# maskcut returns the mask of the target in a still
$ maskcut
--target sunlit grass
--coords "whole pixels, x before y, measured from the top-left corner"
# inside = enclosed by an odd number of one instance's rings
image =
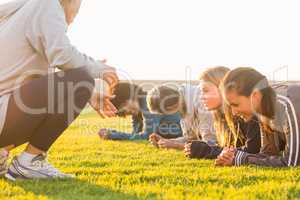
[[[0,179],[0,199],[73,199],[170,199],[214,199],[296,199],[300,199],[300,168],[277,169],[249,167],[231,168],[214,168],[213,161],[203,160],[192,160],[185,158],[182,152],[173,150],[159,150],[153,147],[145,141],[135,142],[125,142],[103,141],[99,139],[96,133],[100,127],[111,127],[130,131],[130,119],[110,119],[102,120],[94,113],[86,112],[80,116],[55,144],[49,153],[49,161],[65,172],[76,174],[76,179],[70,180],[24,181],[10,182],[4,179]],[[23,147],[12,152],[16,155]]]

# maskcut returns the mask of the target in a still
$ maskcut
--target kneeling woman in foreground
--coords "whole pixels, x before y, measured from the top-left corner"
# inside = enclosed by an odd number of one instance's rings
[[[66,30],[76,15],[80,6],[81,0],[17,0],[0,6],[0,46],[6,48],[0,48],[0,174],[11,180],[18,178],[29,179],[52,178],[63,178],[71,176],[60,171],[50,164],[46,158],[46,153],[63,132],[80,113],[88,102],[99,112],[101,107],[112,111],[110,117],[116,111],[109,100],[102,97],[98,92],[94,92],[95,78],[102,78],[113,88],[118,80],[114,69],[79,52],[70,42],[66,34]],[[14,158],[7,170],[9,151],[25,143],[28,144],[24,152]],[[100,99],[105,104],[100,107]],[[55,72],[56,67],[62,71]]]
[[[265,76],[251,68],[238,68],[228,73],[224,80],[222,89],[227,102],[230,106],[236,115],[242,116],[246,120],[254,114],[258,116],[260,122],[262,139],[262,148],[260,154],[252,154],[234,149],[225,149],[216,161],[216,165],[226,166],[251,164],[263,166],[272,166],[276,167],[293,166],[298,166],[300,161],[299,157],[300,137],[299,133],[300,97],[300,85],[283,85],[271,88]]]

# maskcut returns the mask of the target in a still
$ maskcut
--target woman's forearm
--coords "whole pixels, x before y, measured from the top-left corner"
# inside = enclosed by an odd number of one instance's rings
[[[185,144],[183,143],[177,143],[176,145],[176,149],[180,150],[184,150],[185,146]]]

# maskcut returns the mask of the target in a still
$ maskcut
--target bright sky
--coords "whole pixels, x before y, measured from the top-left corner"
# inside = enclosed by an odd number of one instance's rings
[[[250,66],[254,67],[273,79],[275,73],[275,79],[300,79],[300,23],[299,1],[285,0],[280,1],[276,0],[228,0],[224,1],[210,0],[83,0],[82,8],[74,23],[69,30],[69,35],[74,45],[87,54],[99,59],[106,58],[109,64],[117,67],[126,72],[135,79],[185,79],[187,65],[191,70],[192,78],[196,79],[203,69],[210,66],[221,65],[232,67],[243,66]],[[278,71],[281,67],[285,68]]]

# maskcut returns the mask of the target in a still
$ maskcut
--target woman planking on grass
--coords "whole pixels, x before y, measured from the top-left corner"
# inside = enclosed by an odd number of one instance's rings
[[[115,97],[112,101],[113,105],[117,108],[118,112],[116,114],[121,117],[131,115],[132,119],[132,133],[127,133],[114,130],[104,129],[99,130],[99,135],[102,139],[117,140],[148,140],[151,133],[156,132],[160,135],[167,138],[176,138],[182,136],[182,130],[181,132],[180,122],[181,118],[179,113],[166,114],[162,115],[151,113],[150,114],[146,100],[147,93],[143,89],[138,86],[134,84],[125,82],[120,82],[115,88],[113,92],[113,96]]]
[[[100,112],[102,107],[105,114],[112,116],[115,110],[108,97],[101,97],[99,92],[94,91],[95,78],[102,78],[112,87],[117,83],[118,79],[114,68],[108,66],[81,53],[71,45],[66,33],[69,24],[71,24],[79,9],[82,0],[18,0],[0,6],[0,46],[6,48],[0,48],[0,135],[0,174],[12,180],[19,178],[29,179],[50,178],[63,178],[72,176],[61,172],[46,161],[46,153],[52,145],[70,124],[80,113],[88,101],[96,111]],[[7,163],[10,150],[28,142],[27,148],[21,154],[13,159],[7,170]],[[57,72],[53,71],[57,67],[63,71]],[[104,106],[100,106],[100,99]]]
[[[226,73],[228,73],[230,69],[223,67],[214,67],[206,70],[200,77],[201,99],[202,103],[203,103],[207,110],[211,111],[213,115],[213,122],[217,137],[218,145],[211,145],[203,141],[198,140],[189,142],[185,145],[185,152],[188,157],[193,158],[201,158],[212,159],[216,158],[222,151],[224,147],[234,146],[241,151],[246,152],[255,153],[259,152],[260,146],[260,132],[258,123],[256,118],[253,116],[250,117],[249,121],[245,122],[240,118],[233,116],[230,111],[228,111],[226,117],[224,113],[224,109],[228,110],[228,106],[223,106],[223,99],[219,89],[219,86]]]
[[[178,112],[182,115],[181,126],[183,132],[183,136],[179,138],[173,139],[169,139],[164,137],[157,133],[151,134],[149,141],[155,146],[160,148],[173,149],[184,150],[184,146],[185,142],[192,140],[202,140],[212,145],[216,144],[216,137],[214,133],[213,126],[212,117],[211,113],[206,110],[199,100],[199,91],[200,93],[199,87],[189,84],[184,85],[180,85],[178,89],[174,89],[174,87],[164,85],[153,88],[148,94],[147,101],[149,105],[151,113],[157,113],[161,114]]]
[[[250,164],[264,166],[282,167],[287,166],[299,166],[300,162],[300,138],[299,131],[300,103],[299,99],[300,85],[277,85],[275,88],[270,86],[266,77],[254,69],[250,68],[236,68],[226,75],[222,88],[226,101],[231,108],[234,114],[240,116],[248,121],[254,114],[258,117],[261,129],[262,145],[261,152],[256,154],[247,153],[234,148],[230,148],[224,149],[222,153],[216,161],[216,165],[225,166],[237,165],[235,166]]]

